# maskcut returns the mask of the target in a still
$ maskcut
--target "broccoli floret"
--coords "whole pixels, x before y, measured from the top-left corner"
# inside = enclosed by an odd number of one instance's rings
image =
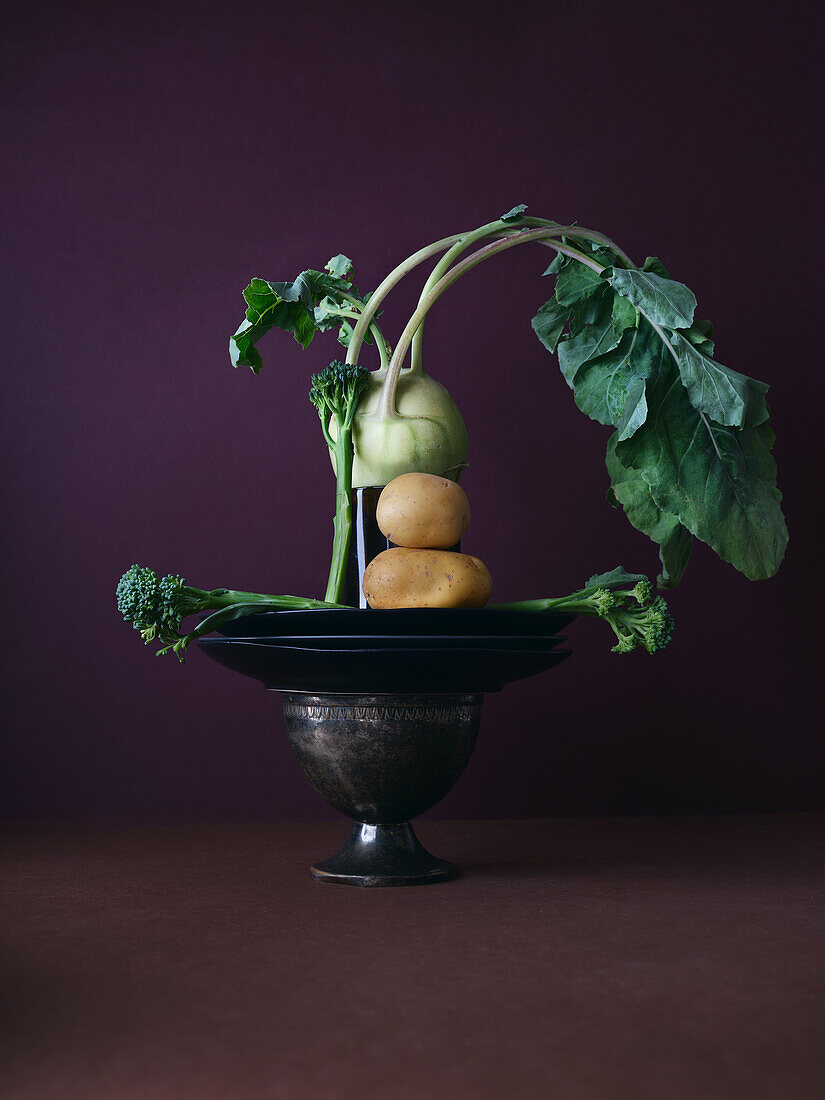
[[[351,501],[353,456],[352,427],[354,415],[361,395],[369,383],[370,372],[359,365],[334,361],[320,373],[313,375],[309,397],[319,413],[324,437],[333,455],[336,477],[336,503],[331,563],[325,599],[338,604],[342,598],[351,532]]]
[[[327,430],[330,417],[334,417],[337,429],[350,430],[356,407],[361,394],[369,383],[370,371],[360,366],[334,360],[322,371],[311,376],[312,387],[309,392],[310,399],[318,411],[323,425]],[[327,438],[329,445],[334,445],[334,440]]]
[[[134,624],[135,628],[142,631],[156,626],[160,616],[161,595],[159,578],[155,572],[147,567],[142,567],[135,564],[122,576],[116,590],[118,609],[126,621]]]
[[[193,640],[213,630],[224,622],[257,611],[282,610],[303,610],[341,606],[303,597],[270,595],[225,589],[203,590],[186,585],[183,576],[170,574],[161,579],[152,569],[134,564],[121,578],[117,586],[118,608],[126,621],[132,623],[146,643],[156,640],[165,644],[157,651],[159,655],[172,650],[183,660],[183,652]],[[189,633],[181,633],[182,619],[208,611],[215,611]]]
[[[646,607],[654,601],[654,593],[652,585],[648,578],[642,578],[630,592],[630,596],[635,599],[641,607]]]
[[[617,642],[612,651],[618,653],[626,653],[640,647],[652,653],[665,648],[673,637],[674,623],[663,597],[654,595],[652,584],[646,577],[638,574],[630,574],[620,567],[611,572],[592,577],[584,588],[566,597],[532,600],[494,605],[502,609],[546,611],[587,615],[601,618],[608,622],[616,636]]]
[[[672,617],[663,598],[659,595],[646,606],[620,606],[614,608],[604,616],[615,632],[618,640],[613,652],[621,653],[630,652],[638,646],[644,648],[651,654],[668,646],[673,634],[674,626]]]

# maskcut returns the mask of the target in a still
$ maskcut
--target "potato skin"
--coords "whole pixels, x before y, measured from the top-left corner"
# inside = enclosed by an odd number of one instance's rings
[[[492,581],[486,566],[477,558],[470,555],[440,550],[394,547],[383,552],[372,560],[365,571],[363,581],[363,590],[370,607],[377,609],[388,609],[418,607],[483,607],[490,596]]]
[[[390,542],[402,547],[412,548],[447,549],[457,544],[466,530],[470,519],[469,503],[465,492],[456,482],[429,473],[406,473],[394,479],[384,487],[377,504],[376,519],[380,530]]]

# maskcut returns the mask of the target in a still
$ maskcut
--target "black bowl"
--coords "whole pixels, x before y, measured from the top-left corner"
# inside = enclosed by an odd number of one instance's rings
[[[575,615],[487,608],[410,608],[390,610],[352,609],[345,608],[302,611],[276,611],[252,613],[226,623],[217,632],[228,638],[271,638],[281,635],[296,637],[307,635],[330,638],[386,635],[405,636],[458,636],[481,635],[489,637],[525,636],[552,637],[575,619]]]
[[[421,647],[339,648],[332,639],[328,648],[275,644],[263,638],[256,641],[225,638],[202,638],[196,644],[206,655],[230,669],[259,680],[269,689],[300,692],[400,694],[436,692],[480,693],[501,690],[507,683],[542,672],[562,662],[571,651],[555,648],[563,639],[551,638],[543,648],[508,647],[506,638],[496,647]]]

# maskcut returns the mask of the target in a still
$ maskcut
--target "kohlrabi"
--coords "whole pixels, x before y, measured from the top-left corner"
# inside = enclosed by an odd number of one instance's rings
[[[540,343],[558,356],[561,371],[581,411],[614,430],[606,445],[611,504],[622,506],[631,524],[657,542],[662,564],[661,585],[675,585],[684,573],[694,535],[753,580],[774,575],[783,557],[788,535],[780,508],[764,385],[713,360],[712,325],[694,318],[696,299],[687,286],[672,279],[659,260],[649,256],[640,269],[610,238],[589,229],[526,216],[523,204],[480,228],[446,237],[419,250],[392,270],[372,294],[361,295],[352,282],[352,265],[345,256],[335,256],[322,272],[307,269],[290,284],[254,279],[243,293],[248,307],[245,319],[229,343],[232,363],[261,369],[257,340],[274,326],[288,331],[306,348],[318,331],[336,328],[349,365],[358,365],[364,343],[375,343],[380,361],[360,396],[352,423],[352,486],[383,485],[405,472],[427,472],[456,478],[467,459],[467,433],[461,415],[445,389],[422,370],[423,322],[429,310],[453,283],[487,259],[520,244],[536,243],[556,253],[543,275],[555,276],[554,293],[532,320]],[[398,282],[421,263],[439,257],[422,290],[418,304],[392,351],[378,326],[381,302]],[[342,572],[334,554],[327,600],[339,603]],[[335,423],[324,429],[335,461]]]

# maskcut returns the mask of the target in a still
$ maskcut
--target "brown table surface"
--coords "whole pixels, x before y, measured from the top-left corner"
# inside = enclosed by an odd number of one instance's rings
[[[5,1003],[0,1093],[7,1100],[281,1098],[377,1100],[495,1098],[558,1100],[741,1100],[825,1098],[825,1004],[822,969],[825,814],[743,817],[417,823],[423,844],[461,865],[463,876],[448,884],[369,890],[311,882],[307,865],[343,844],[348,824],[207,826],[119,831],[17,827],[5,831],[3,926]]]

